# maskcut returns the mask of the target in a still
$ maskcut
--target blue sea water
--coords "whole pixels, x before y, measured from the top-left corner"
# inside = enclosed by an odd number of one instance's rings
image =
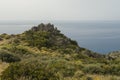
[[[67,36],[74,40],[76,40],[81,47],[84,47],[91,50],[95,52],[104,53],[104,54],[112,51],[120,50],[120,21],[82,21],[74,22],[70,21],[66,22],[62,21],[54,21],[51,23],[55,24],[56,27],[63,33]],[[26,30],[30,29],[31,27],[40,23],[42,22],[37,21],[39,22],[28,22],[24,23],[20,22],[21,23],[16,22],[10,23],[4,23],[0,22],[0,33],[16,34],[21,33]]]

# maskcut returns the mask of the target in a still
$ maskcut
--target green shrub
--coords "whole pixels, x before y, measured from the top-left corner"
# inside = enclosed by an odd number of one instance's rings
[[[30,46],[34,46],[39,48],[40,49],[42,47],[50,47],[51,45],[50,44],[49,37],[49,33],[47,32],[37,31],[39,32],[27,31],[26,30],[25,36],[26,34],[25,39],[25,41],[29,43]]]
[[[21,78],[24,78],[30,80],[60,80],[60,78],[67,77],[73,77],[75,75],[76,69],[74,66],[75,65],[70,64],[64,60],[59,60],[61,59],[57,60],[53,59],[54,60],[50,59],[52,60],[41,61],[43,60],[37,61],[38,60],[26,61],[25,63],[25,61],[17,63],[12,64],[3,72],[1,77],[2,79],[3,80],[17,80]],[[81,73],[80,74],[81,76]]]
[[[4,80],[17,80],[21,78],[24,78],[30,80],[59,80],[59,78],[56,74],[55,76],[56,71],[53,69],[48,68],[47,65],[40,63],[39,63],[35,61],[36,62],[21,63],[15,63],[10,65],[2,74],[1,79]]]
[[[103,74],[103,70],[100,66],[96,65],[89,65],[85,67],[84,66],[83,70],[85,73],[96,74]]]
[[[26,48],[23,46],[12,46],[9,50],[8,48],[9,51],[14,53],[17,54],[22,55],[20,56],[31,54],[33,53],[31,52]]]
[[[11,36],[5,33],[4,33],[0,35],[0,37],[6,39],[10,39],[11,37]]]
[[[0,54],[0,59],[4,62],[9,62],[7,63],[16,62],[20,61],[20,58],[19,57],[12,54],[6,51],[1,51]]]
[[[77,41],[75,41],[70,39],[71,44],[76,45],[78,45]]]
[[[105,74],[116,75],[120,76],[120,65],[105,65],[107,66],[104,65],[103,69],[104,67],[104,72]]]
[[[87,79],[85,80],[95,80],[91,77],[87,77]]]

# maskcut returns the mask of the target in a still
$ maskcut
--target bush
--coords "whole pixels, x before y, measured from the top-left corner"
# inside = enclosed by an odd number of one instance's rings
[[[71,44],[76,45],[78,45],[77,41],[75,41],[70,39]]]
[[[4,62],[12,63],[10,62],[16,62],[20,61],[20,58],[6,51],[1,51],[0,54],[0,59]]]
[[[96,74],[103,74],[103,69],[98,65],[89,65],[85,67],[84,66],[83,70],[85,73]]]
[[[87,77],[87,79],[85,80],[93,80],[93,78],[91,77]]]
[[[9,50],[8,48],[9,51],[14,53],[17,54],[22,55],[20,56],[31,54],[33,53],[29,51],[26,47],[22,46],[12,46]]]
[[[74,65],[71,64],[64,60],[62,60],[58,59],[60,60],[55,59],[57,60],[53,59],[54,60],[50,59],[52,60],[41,61],[43,60],[37,61],[39,60],[25,61],[12,64],[3,72],[1,77],[2,79],[3,80],[17,80],[23,78],[30,80],[63,80],[64,77],[73,77],[75,75],[76,69],[74,66]],[[82,76],[82,73],[80,73],[80,76]]]
[[[39,48],[40,49],[42,47],[50,47],[51,45],[50,44],[49,37],[49,33],[47,32],[37,31],[39,32],[27,31],[26,30],[25,36],[26,34],[25,39],[25,40],[29,45],[34,47],[34,46]]]
[[[10,39],[11,37],[11,36],[5,33],[3,34],[1,34],[0,37],[4,39]]]
[[[107,74],[116,75],[120,76],[120,65],[105,65],[107,66],[104,65],[103,69],[104,67],[104,73]]]
[[[12,80],[17,80],[21,78],[24,78],[30,80],[58,80],[59,78],[56,74],[55,76],[56,71],[52,70],[54,69],[47,68],[47,66],[41,63],[39,63],[35,61],[36,62],[21,63],[15,63],[10,65],[2,74],[1,79],[4,80],[9,80],[7,79]]]

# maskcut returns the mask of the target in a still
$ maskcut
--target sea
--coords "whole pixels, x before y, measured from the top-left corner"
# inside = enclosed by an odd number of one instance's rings
[[[54,24],[54,26],[58,28],[61,32],[62,33],[64,34],[73,40],[76,40],[81,48],[82,47],[83,47],[93,51],[96,52],[103,54],[104,54],[108,53],[112,51],[116,51],[120,50],[120,21],[40,21],[36,20],[38,21],[0,21],[0,34],[4,33],[11,34],[19,34],[25,31],[30,29],[31,27],[36,26],[41,23],[49,23]]]

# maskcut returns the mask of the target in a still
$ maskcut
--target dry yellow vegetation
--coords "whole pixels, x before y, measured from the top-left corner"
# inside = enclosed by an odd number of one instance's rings
[[[120,77],[119,76],[107,75],[86,75],[92,78],[94,80],[120,80]]]
[[[9,65],[9,64],[4,62],[0,62],[0,76],[1,74]]]

